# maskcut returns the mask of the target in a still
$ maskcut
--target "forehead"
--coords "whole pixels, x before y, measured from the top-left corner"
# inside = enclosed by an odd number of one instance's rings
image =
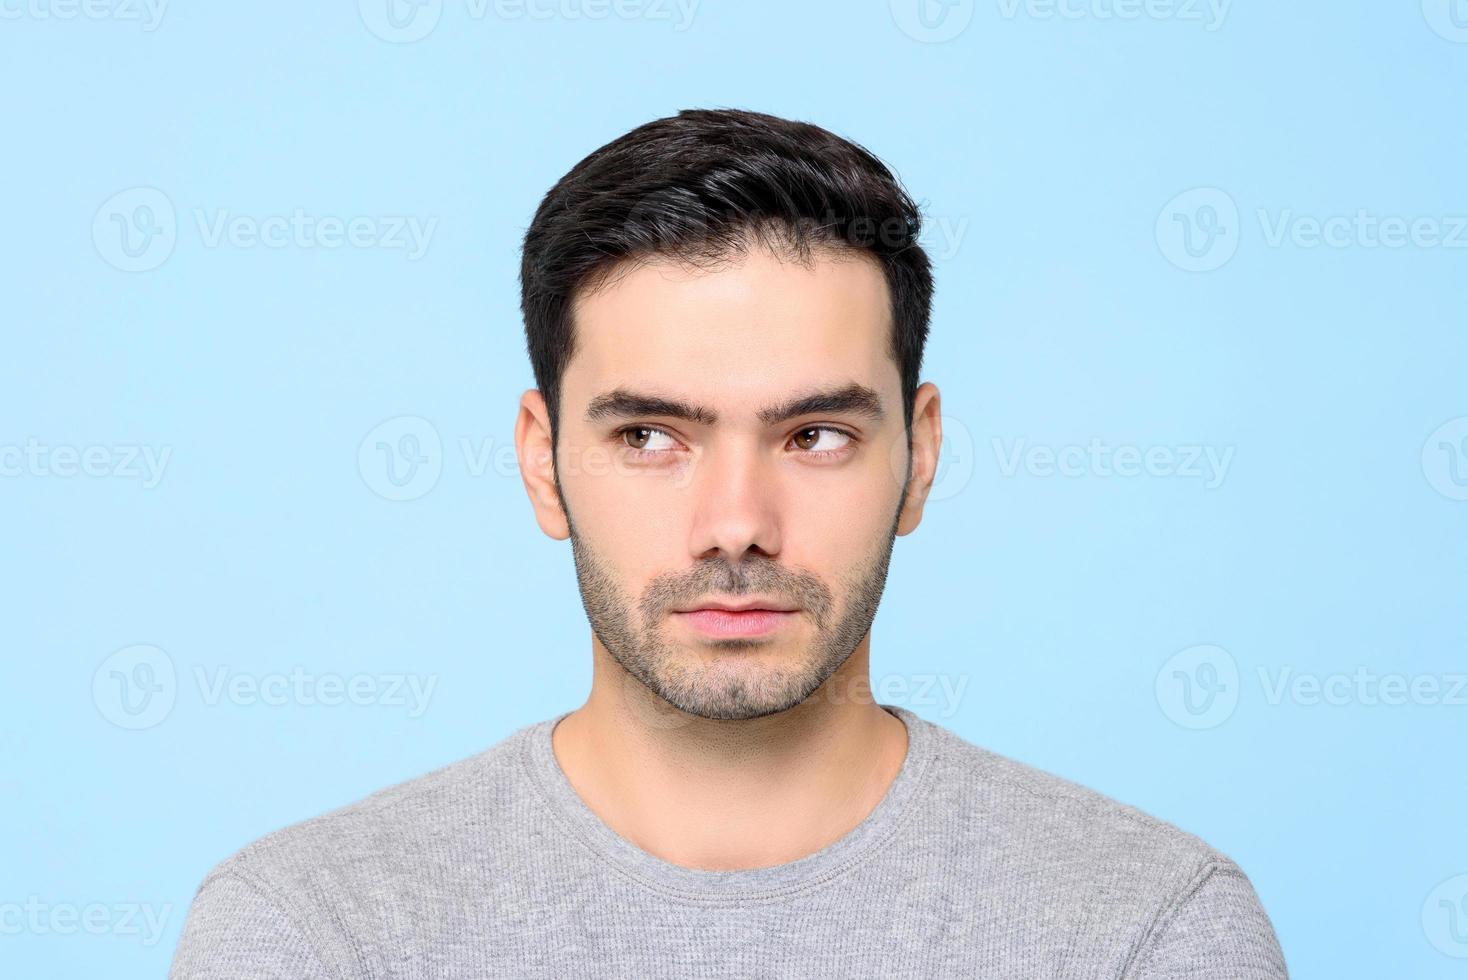
[[[574,308],[575,350],[561,383],[566,398],[582,400],[607,387],[654,388],[730,405],[768,401],[769,397],[821,384],[856,382],[885,390],[901,383],[890,353],[891,323],[888,290],[878,263],[863,253],[813,252],[808,263],[783,260],[761,246],[711,267],[695,268],[666,258],[633,263],[617,270],[603,287],[578,295]]]

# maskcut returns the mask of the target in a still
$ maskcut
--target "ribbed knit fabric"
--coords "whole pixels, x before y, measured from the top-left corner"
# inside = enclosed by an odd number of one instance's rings
[[[174,958],[171,980],[294,980],[548,978],[1085,978],[1274,980],[1287,974],[1275,933],[1246,876],[1230,859],[1190,834],[1080,786],[989,752],[900,706],[882,705],[908,726],[908,754],[885,796],[861,824],[824,849],[784,865],[744,871],[707,871],[671,865],[621,838],[584,805],[557,764],[549,736],[562,715],[523,727],[481,754],[260,839],[213,869],[196,895]]]

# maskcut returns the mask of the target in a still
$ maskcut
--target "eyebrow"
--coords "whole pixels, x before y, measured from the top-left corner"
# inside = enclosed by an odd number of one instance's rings
[[[756,416],[765,426],[772,426],[804,415],[826,413],[862,416],[878,424],[885,418],[882,401],[877,392],[867,386],[852,382],[844,386],[813,391],[757,410]],[[622,387],[597,395],[589,404],[585,416],[587,422],[596,422],[610,418],[634,418],[650,416],[670,417],[702,425],[714,425],[718,420],[718,414],[708,407],[654,394],[639,393]]]

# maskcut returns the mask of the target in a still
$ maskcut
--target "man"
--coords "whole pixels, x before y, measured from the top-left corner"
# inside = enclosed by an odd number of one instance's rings
[[[916,207],[885,166],[866,151],[815,126],[742,111],[688,111],[641,126],[582,160],[545,197],[525,238],[521,294],[536,388],[522,396],[515,434],[525,485],[542,531],[570,543],[592,636],[593,690],[578,709],[520,729],[480,755],[261,839],[218,866],[198,891],[174,962],[174,978],[850,977],[1283,978],[1286,970],[1274,933],[1244,872],[1201,840],[1094,792],[990,753],[901,707],[874,703],[867,683],[870,635],[895,538],[918,527],[941,447],[939,391],[918,381],[933,286]]]

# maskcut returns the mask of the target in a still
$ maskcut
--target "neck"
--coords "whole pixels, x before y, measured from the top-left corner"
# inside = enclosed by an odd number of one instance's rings
[[[785,863],[818,851],[851,831],[876,807],[899,771],[908,752],[905,725],[872,700],[868,678],[869,634],[841,667],[809,699],[785,711],[746,721],[710,720],[677,711],[635,679],[594,639],[593,686],[587,702],[560,721],[552,735],[552,747],[563,772],[586,806],[619,835],[654,856],[679,866],[709,870],[743,870]]]

